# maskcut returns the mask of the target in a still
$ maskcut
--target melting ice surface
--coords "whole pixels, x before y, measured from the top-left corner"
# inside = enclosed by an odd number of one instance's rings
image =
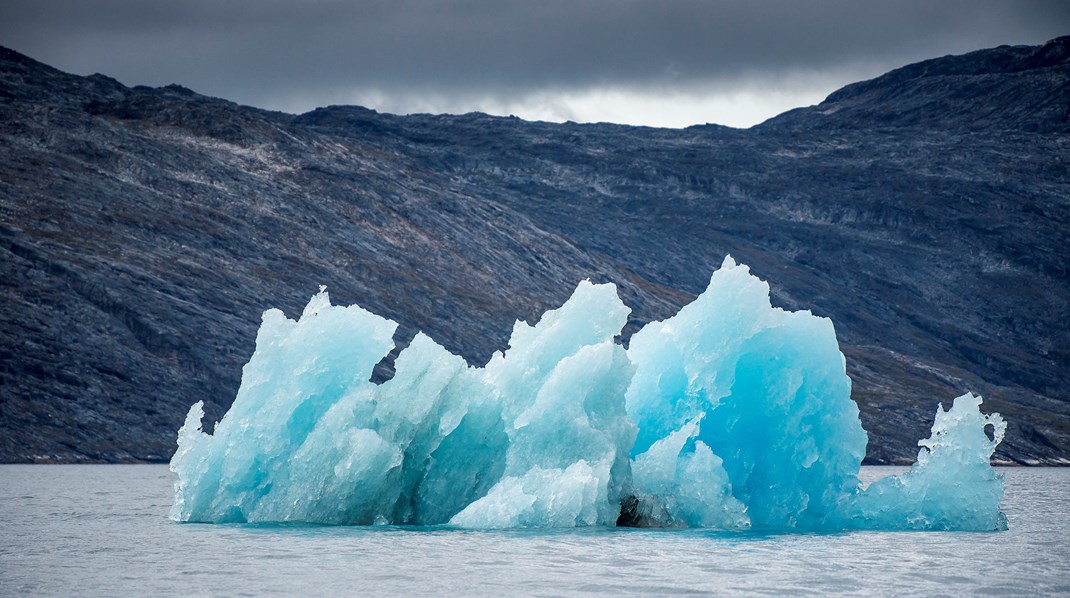
[[[967,393],[939,412],[911,470],[861,489],[857,476],[867,443],[831,321],[805,312],[790,312],[770,306],[768,285],[728,257],[704,293],[669,320],[650,323],[632,337],[628,350],[614,342],[630,314],[611,284],[581,283],[566,304],[543,315],[536,325],[516,322],[507,352],[495,354],[484,368],[472,367],[421,333],[396,359],[396,376],[379,386],[369,381],[373,366],[391,349],[396,324],[356,306],[332,306],[325,291],[313,297],[297,322],[274,310],[267,311],[235,401],[212,435],[201,432],[202,404],[193,405],[181,430],[171,467],[178,475],[172,519],[201,522],[308,522],[338,524],[442,524],[479,528],[615,525],[796,530],[995,530],[1007,528],[999,507],[1004,483],[988,462],[1006,427],[999,414],[982,415],[979,398]]]

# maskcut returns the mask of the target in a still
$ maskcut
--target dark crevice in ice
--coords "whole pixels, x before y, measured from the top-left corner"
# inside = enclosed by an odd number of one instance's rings
[[[393,337],[394,347],[374,366],[370,380],[373,384],[380,385],[393,378],[395,374],[395,360],[401,352],[410,345],[417,332],[413,329],[408,328],[402,325],[398,327]]]

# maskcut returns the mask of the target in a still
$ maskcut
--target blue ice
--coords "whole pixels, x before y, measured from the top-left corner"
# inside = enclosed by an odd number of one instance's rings
[[[397,324],[356,306],[332,306],[325,291],[315,295],[295,322],[276,310],[267,310],[235,401],[212,434],[202,432],[202,403],[193,405],[180,432],[171,468],[177,475],[172,519],[195,522],[304,522],[359,525],[440,524],[474,528],[606,526],[621,525],[792,530],[995,530],[1007,528],[999,507],[1004,483],[988,463],[1006,428],[998,414],[982,415],[979,397],[967,394],[937,412],[931,438],[922,442],[917,462],[908,472],[862,487],[857,476],[867,443],[831,321],[806,311],[792,312],[770,306],[768,285],[728,257],[713,275],[706,291],[668,320],[650,323],[633,336],[626,351],[616,340],[631,313],[611,285],[581,282],[569,300],[534,323],[516,322],[506,351],[496,353],[483,368],[471,366],[421,333],[397,356],[395,377],[380,385],[369,381],[373,367],[392,347]]]

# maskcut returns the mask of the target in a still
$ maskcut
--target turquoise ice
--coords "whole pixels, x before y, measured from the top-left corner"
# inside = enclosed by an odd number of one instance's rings
[[[296,322],[275,309],[267,311],[235,402],[211,435],[201,431],[202,404],[191,407],[170,466],[177,475],[172,519],[201,522],[302,522],[367,525],[440,524],[477,528],[602,526],[621,525],[791,530],[906,529],[997,530],[1007,527],[999,506],[1004,486],[988,462],[1006,427],[999,414],[983,415],[973,394],[960,397],[949,411],[938,411],[931,439],[923,441],[917,464],[908,472],[862,488],[857,476],[867,443],[831,321],[805,311],[791,312],[770,306],[768,285],[729,257],[713,275],[706,291],[669,320],[650,323],[632,337],[627,351],[616,340],[630,314],[613,285],[582,282],[564,306],[548,312],[534,325],[516,322],[507,351],[496,353],[484,368],[472,367],[421,333],[396,359],[396,376],[381,385],[370,382],[372,368],[392,347],[396,324],[356,306],[332,306],[325,291],[314,296]]]

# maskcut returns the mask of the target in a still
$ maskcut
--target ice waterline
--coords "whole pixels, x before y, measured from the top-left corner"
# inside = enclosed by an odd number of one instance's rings
[[[581,283],[563,307],[546,312],[535,326],[517,321],[507,351],[496,353],[484,368],[472,367],[421,333],[397,356],[395,377],[380,385],[369,382],[373,366],[392,349],[396,324],[356,306],[332,306],[325,291],[314,296],[296,322],[276,310],[267,310],[235,401],[212,435],[201,432],[202,404],[193,405],[180,432],[171,468],[177,474],[172,519],[193,522],[306,522],[336,524],[442,524],[479,528],[615,525],[792,530],[1006,530],[1000,507],[1004,482],[988,463],[1007,426],[998,414],[982,415],[979,396],[963,395],[945,412],[942,407],[912,469],[862,488],[857,477],[867,442],[831,321],[806,311],[791,312],[770,306],[768,285],[727,256],[705,292],[667,321],[649,323],[632,337],[627,350],[614,341],[630,315],[611,284]]]

